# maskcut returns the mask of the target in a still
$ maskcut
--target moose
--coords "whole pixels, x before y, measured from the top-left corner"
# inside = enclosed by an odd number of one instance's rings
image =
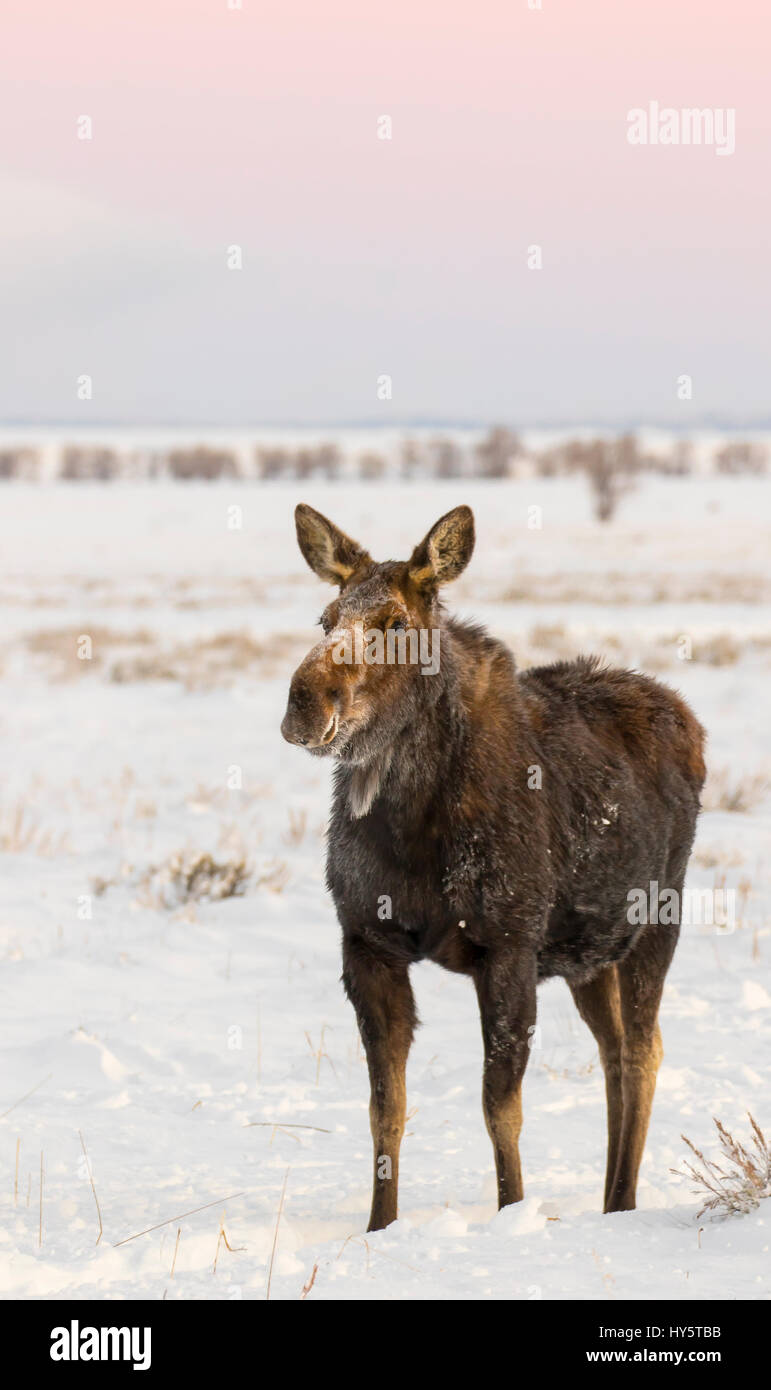
[[[522,1200],[523,1190],[518,1144],[522,1121],[521,1089],[535,1024],[537,983],[554,975],[565,978],[581,1016],[596,1039],[605,1078],[607,1113],[606,1213],[632,1209],[662,1051],[658,1014],[664,981],[679,936],[679,920],[665,923],[654,913],[629,911],[631,897],[655,884],[681,897],[704,777],[703,730],[683,698],[657,680],[585,656],[518,672],[511,651],[479,626],[448,617],[438,594],[463,572],[471,558],[476,534],[471,509],[460,505],[439,519],[405,562],[379,562],[320,513],[303,503],[295,511],[298,546],[313,572],[340,590],[319,619],[324,633],[292,676],[282,734],[287,741],[335,761],[326,877],[342,929],[344,988],[355,1009],[370,1074],[374,1176],[369,1231],[396,1220],[399,1154],[406,1116],[405,1068],[417,1018],[408,967],[424,958],[472,978],[478,998],[484,1047],[483,1110],[494,1152],[499,1207]],[[440,658],[428,672],[410,654],[406,638],[421,631],[439,635]],[[371,633],[381,633],[398,659],[368,659]],[[356,631],[367,633],[367,646],[350,641]]]

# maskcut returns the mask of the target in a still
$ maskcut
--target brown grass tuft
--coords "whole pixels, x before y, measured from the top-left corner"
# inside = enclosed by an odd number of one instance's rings
[[[749,1213],[760,1205],[761,1200],[771,1197],[771,1151],[764,1135],[752,1115],[748,1114],[752,1132],[752,1148],[747,1148],[728,1131],[717,1118],[713,1117],[718,1133],[722,1162],[728,1165],[728,1172],[716,1162],[708,1159],[685,1135],[681,1136],[701,1166],[701,1170],[689,1162],[685,1163],[686,1174],[676,1169],[670,1170],[681,1177],[688,1176],[697,1186],[693,1189],[700,1197],[709,1194],[697,1216],[710,1212],[717,1220]]]
[[[11,853],[31,853],[47,857],[69,852],[70,846],[69,838],[65,832],[56,833],[42,828],[37,820],[31,817],[23,802],[18,802],[15,806],[0,815],[0,852]]]

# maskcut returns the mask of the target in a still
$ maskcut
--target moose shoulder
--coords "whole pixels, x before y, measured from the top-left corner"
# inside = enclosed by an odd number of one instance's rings
[[[495,1157],[500,1207],[523,1197],[518,1142],[521,1125],[521,1086],[535,1020],[537,982],[553,975],[565,977],[581,1015],[597,1040],[606,1079],[608,1126],[605,1211],[632,1209],[661,1053],[657,1011],[680,925],[641,921],[629,911],[630,895],[654,882],[681,897],[704,777],[703,730],[679,695],[650,678],[584,658],[518,673],[511,653],[481,628],[446,617],[438,590],[462,572],[474,551],[474,516],[461,506],[439,519],[406,562],[379,562],[310,506],[296,508],[297,542],[311,569],[340,590],[321,616],[323,635],[293,675],[282,731],[287,740],[336,761],[326,875],[343,931],[343,981],[356,1012],[370,1070],[374,1184],[369,1230],[396,1219],[399,1151],[406,1111],[405,1069],[416,1018],[408,966],[424,957],[472,977],[477,992],[484,1044],[483,1107]]]

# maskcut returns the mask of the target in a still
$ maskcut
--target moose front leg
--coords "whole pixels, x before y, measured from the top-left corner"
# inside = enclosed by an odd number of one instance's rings
[[[508,950],[488,951],[474,975],[480,1009],[484,1046],[483,1105],[486,1124],[494,1149],[497,1179],[499,1208],[521,1200],[523,1189],[518,1145],[522,1121],[521,1085],[528,1059],[536,1013],[536,960],[532,954]]]
[[[354,1006],[368,1064],[370,1081],[370,1120],[374,1153],[373,1195],[368,1231],[382,1229],[397,1218],[399,1154],[406,1116],[406,1063],[417,1017],[406,964],[390,962],[377,955],[359,938],[344,942],[343,958],[344,962],[343,980],[346,991]]]

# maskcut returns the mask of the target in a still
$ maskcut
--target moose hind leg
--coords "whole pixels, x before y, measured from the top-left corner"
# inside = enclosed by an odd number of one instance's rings
[[[597,1041],[605,1079],[607,1110],[607,1154],[603,1209],[607,1211],[617,1166],[623,1118],[622,1069],[623,1030],[618,976],[616,966],[612,964],[603,969],[587,983],[569,985],[579,1013]]]
[[[637,1180],[648,1129],[658,1070],[663,1054],[658,1014],[665,977],[674,952],[679,930],[677,925],[668,926],[653,924],[647,927],[630,953],[618,966],[619,988],[623,1029],[622,1064],[623,1115],[616,1169],[605,1209],[611,1212],[635,1209]]]
[[[523,1189],[519,1151],[519,1138],[522,1122],[521,1085],[528,1058],[536,1012],[536,958],[508,951],[488,954],[475,971],[474,977],[480,1009],[485,1056],[483,1082],[483,1105],[486,1124],[493,1146],[496,1168],[499,1208],[521,1200]]]
[[[375,955],[359,940],[344,943],[343,983],[354,1006],[367,1058],[370,1081],[370,1121],[373,1143],[373,1193],[368,1231],[382,1229],[397,1219],[400,1144],[404,1133],[406,1109],[406,1063],[417,1017],[406,964],[393,964]]]

